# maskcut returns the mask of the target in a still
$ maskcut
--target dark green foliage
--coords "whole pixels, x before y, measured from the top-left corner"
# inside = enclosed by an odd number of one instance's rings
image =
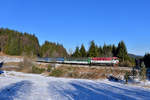
[[[128,55],[128,60],[131,64],[131,67],[136,66],[135,58],[129,57]]]
[[[137,71],[135,69],[135,68],[134,66],[131,72],[132,77],[133,75],[133,80],[137,75],[138,74]]]
[[[84,45],[82,43],[80,50],[81,57],[87,57],[87,55]]]
[[[125,66],[130,67],[135,66],[135,59],[130,57],[129,57],[125,43],[122,41],[121,42],[120,41],[116,50],[116,51],[117,52],[113,51],[115,56],[116,55],[119,59],[120,61],[120,66]],[[113,47],[114,49],[115,51],[115,47]]]
[[[117,55],[117,48],[114,44],[112,47],[112,53],[115,58]]]
[[[48,65],[47,70],[48,72],[52,71],[52,69],[51,65]]]
[[[87,53],[85,48],[83,44],[81,46],[81,48],[80,48],[77,46],[74,53],[73,52],[72,57],[87,57]]]
[[[75,57],[81,57],[81,55],[78,45],[75,50],[75,51],[72,56]]]
[[[8,29],[0,28],[0,45],[1,51],[7,54],[12,55],[24,55],[24,54],[32,56],[33,55],[37,55],[39,51],[39,47],[40,49],[38,39],[33,35],[25,33],[23,33],[16,31]]]
[[[144,63],[143,61],[141,65],[140,76],[141,80],[145,81],[146,79],[146,68]]]
[[[94,41],[92,41],[91,40],[90,45],[88,52],[88,57],[97,57],[98,55],[98,47],[96,46]]]
[[[125,82],[127,85],[129,77],[129,72],[126,72],[124,76]]]
[[[5,53],[9,55],[19,55],[34,56],[38,56],[40,55],[42,57],[63,57],[67,56],[67,54],[66,50],[63,46],[59,44],[53,43],[46,41],[40,48],[39,42],[37,38],[34,34],[23,33],[16,31],[8,29],[0,28],[0,51]]]
[[[8,41],[5,47],[4,46],[4,51],[6,54],[13,55],[20,55],[21,53],[20,42],[20,38],[17,38],[9,36],[8,39]]]
[[[40,46],[37,38],[35,35],[31,35],[26,33],[24,33],[24,38],[22,38],[20,44],[21,42],[22,54],[24,55],[28,55],[33,56],[34,55],[38,55],[39,53]]]
[[[147,55],[146,53],[143,59],[146,67],[149,68],[150,68],[150,54],[148,53]]]
[[[120,61],[120,64],[118,65],[125,67],[131,67],[135,66],[135,58],[129,57],[125,43],[123,41],[119,42],[118,47],[117,47],[114,45],[108,45],[104,44],[103,47],[101,46],[98,47],[93,40],[92,42],[91,40],[89,49],[87,52],[85,49],[83,44],[82,43],[80,50],[79,47],[76,47],[75,51],[72,56],[75,57],[118,57]]]
[[[50,57],[67,57],[68,55],[66,49],[61,44],[49,42],[50,41],[45,41],[45,42],[41,47],[37,38],[34,34],[23,33],[13,30],[8,29],[0,28],[0,51],[5,53],[9,55],[24,55],[31,56]],[[75,57],[110,57],[115,56],[119,57],[121,63],[127,65],[127,64],[134,65],[135,61],[135,59],[130,58],[128,55],[128,53],[124,42],[123,41],[119,42],[118,47],[117,47],[114,45],[106,45],[105,43],[103,47],[99,46],[96,45],[94,41],[91,41],[88,51],[87,52],[83,44],[82,43],[81,48],[77,47],[76,48],[76,49],[72,56]],[[144,58],[144,61],[146,65],[146,67],[149,67],[150,65],[150,54],[146,54]]]
[[[127,49],[124,42],[122,41],[120,42],[119,42],[117,50],[117,57],[121,58],[120,59],[120,61],[125,62],[123,61],[129,60],[129,55],[128,57]]]
[[[46,70],[44,68],[40,68],[33,66],[32,69],[32,73],[40,74],[44,72]]]
[[[61,70],[59,69],[55,69],[53,70],[52,71],[49,75],[49,76],[53,76],[58,77],[62,75],[63,74],[65,73]]]
[[[112,51],[112,46],[110,45],[106,46],[108,45],[104,44],[103,49],[103,56],[106,57],[112,57],[113,56]]]
[[[103,57],[103,47],[100,46],[98,49],[98,55],[99,57]]]
[[[67,56],[67,52],[65,48],[64,49],[63,45],[56,43],[58,44],[47,41],[44,41],[46,42],[41,46],[40,52],[40,56],[45,57],[66,57]]]

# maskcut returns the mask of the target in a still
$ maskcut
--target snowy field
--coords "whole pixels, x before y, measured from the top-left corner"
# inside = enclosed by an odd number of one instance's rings
[[[74,79],[56,78],[52,77],[48,77],[40,75],[32,74],[25,74],[17,72],[13,72],[7,71],[9,72],[5,72],[5,74],[0,76],[0,100],[150,100],[150,89],[134,86],[128,86],[123,84],[112,82],[105,80],[100,80],[94,81],[90,80]]]

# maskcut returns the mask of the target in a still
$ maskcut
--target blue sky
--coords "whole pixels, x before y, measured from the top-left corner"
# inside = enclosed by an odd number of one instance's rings
[[[103,45],[104,43],[109,44],[113,44],[117,45],[119,41],[123,40],[126,43],[128,51],[129,52],[134,54],[143,55],[147,52],[150,52],[150,0],[0,0],[0,27],[8,28],[17,30],[23,32],[34,33],[38,38],[41,45],[46,40],[63,44],[65,48],[70,49],[70,48],[74,50],[76,46],[80,46],[83,42],[87,49],[90,41],[93,40],[99,45]]]

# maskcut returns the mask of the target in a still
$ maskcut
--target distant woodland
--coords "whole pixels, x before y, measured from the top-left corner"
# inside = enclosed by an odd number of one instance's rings
[[[33,34],[19,32],[15,30],[13,30],[6,28],[0,28],[0,52],[10,55],[30,56],[30,57],[34,56],[43,57],[112,57],[114,56],[119,58],[120,62],[120,66],[135,66],[136,62],[136,57],[133,57],[128,54],[127,48],[124,42],[125,41],[120,41],[117,46],[113,45],[109,45],[103,44],[105,45],[101,46],[96,45],[94,41],[91,41],[88,49],[87,51],[82,43],[81,47],[77,46],[74,52],[68,54],[66,49],[62,44],[45,41],[45,43],[41,45],[40,45],[37,37]],[[143,61],[144,61],[146,66],[150,66],[150,54],[144,54],[146,55],[142,58],[137,58],[139,59]]]
[[[0,28],[0,51],[6,54],[11,55],[21,55],[32,56],[49,57],[62,57],[67,56],[67,52],[65,48],[64,49],[63,45],[50,42],[47,41],[46,40],[44,44],[40,46],[39,43],[38,38],[33,34],[26,33],[22,33],[17,31],[8,29]]]

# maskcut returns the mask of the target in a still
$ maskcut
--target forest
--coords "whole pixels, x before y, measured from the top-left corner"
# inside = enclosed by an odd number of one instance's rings
[[[18,55],[25,56],[23,55],[33,57],[33,56],[46,57],[62,57],[67,56],[67,52],[65,48],[64,49],[63,45],[56,43],[58,44],[51,42],[47,41],[46,40],[44,44],[40,46],[39,43],[38,39],[34,34],[24,33],[13,30],[7,29],[9,28],[3,29],[5,28],[0,28],[0,51],[6,54],[11,55]]]
[[[120,66],[135,66],[136,64],[136,60],[138,59],[145,62],[146,67],[149,67],[150,65],[149,60],[150,62],[150,55],[148,52],[143,58],[139,58],[131,57],[128,53],[127,48],[124,42],[125,41],[120,41],[117,46],[113,45],[115,44],[109,45],[104,44],[103,46],[98,46],[100,45],[95,44],[94,40],[91,41],[89,47],[87,51],[85,48],[83,43],[80,48],[78,45],[74,51],[74,52],[68,54],[68,53],[66,49],[62,44],[50,42],[51,41],[45,41],[44,44],[40,45],[39,42],[38,38],[33,34],[28,33],[24,32],[24,33],[13,30],[6,28],[0,28],[0,52],[2,52],[9,55],[30,56],[28,57],[79,57],[77,58],[86,57],[118,57],[120,61]]]
[[[103,44],[105,45],[101,46],[96,45],[94,41],[91,41],[90,44],[89,48],[87,51],[82,43],[81,47],[78,47],[78,45],[72,55],[72,57],[118,57],[120,61],[120,66],[135,66],[135,59],[129,56],[127,50],[126,46],[124,42],[125,41],[120,41],[118,44],[118,46],[113,45],[109,45]]]

